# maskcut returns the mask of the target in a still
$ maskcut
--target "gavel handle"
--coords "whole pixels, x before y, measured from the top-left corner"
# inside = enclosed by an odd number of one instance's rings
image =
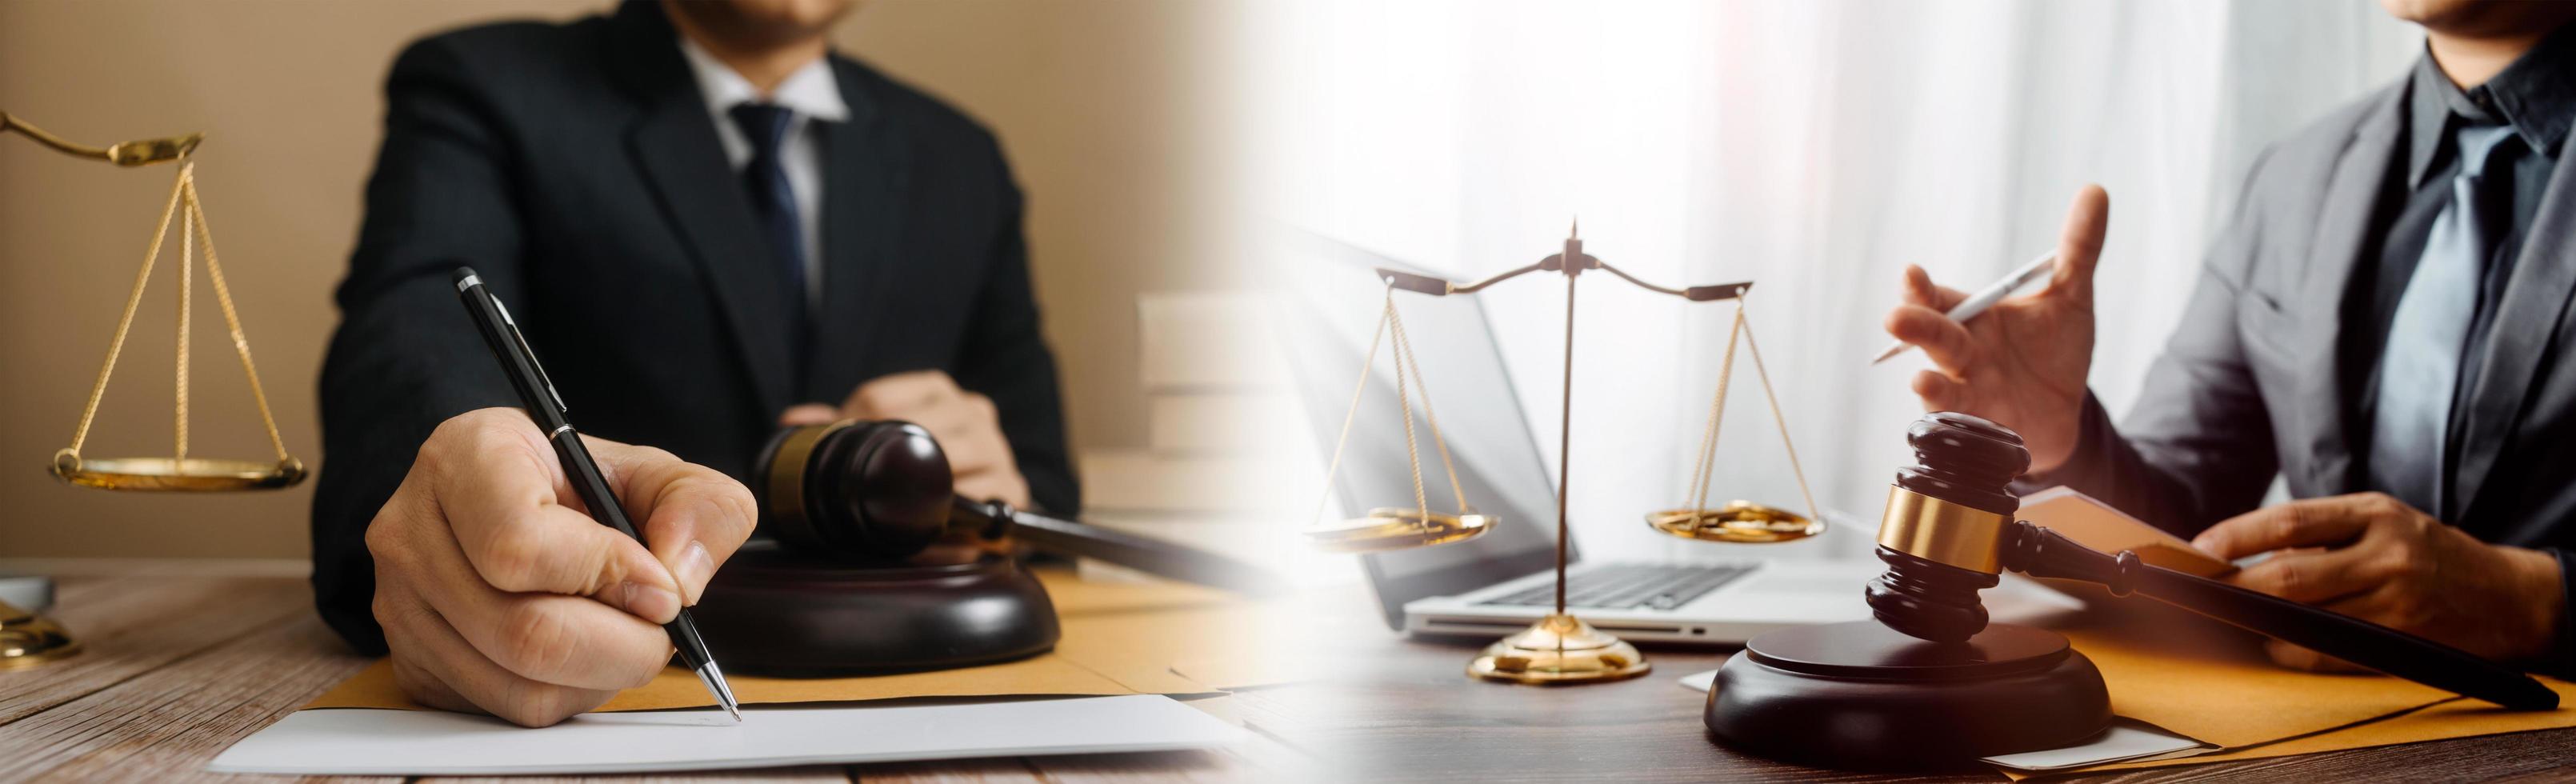
[[[2124,551],[2115,556],[2091,550],[2051,530],[2025,522],[2015,522],[2003,553],[2005,567],[2036,577],[2072,579],[2102,584],[2118,597],[2134,592],[2237,626],[2348,661],[2356,665],[2517,710],[2547,710],[2557,708],[2559,695],[2528,675],[2455,648],[2352,617],[2197,576],[2142,563],[2133,551]]]
[[[1258,596],[1280,595],[1293,590],[1292,582],[1267,568],[1232,557],[1163,540],[1017,510],[1002,502],[976,502],[958,497],[951,516],[973,524],[988,539],[1011,534],[1045,551],[1096,559],[1168,578]]]

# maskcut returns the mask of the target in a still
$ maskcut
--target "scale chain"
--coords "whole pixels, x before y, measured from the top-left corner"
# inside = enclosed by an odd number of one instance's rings
[[[184,191],[187,206],[205,255],[208,275],[227,325],[230,337],[243,366],[252,394],[273,449],[281,462],[290,459],[275,421],[254,364],[248,343],[220,265],[208,223],[192,177]]]
[[[1695,527],[1702,523],[1707,509],[1706,495],[1712,484],[1711,476],[1714,466],[1714,452],[1721,430],[1722,414],[1730,383],[1738,339],[1746,330],[1744,307],[1739,296],[1730,326],[1727,344],[1720,367],[1720,373],[1694,471],[1690,493],[1691,499],[1691,523]]]
[[[1824,520],[1815,502],[1795,450],[1794,443],[1774,392],[1749,324],[1743,317],[1743,304],[1739,299],[1738,316],[1738,327],[1742,330],[1748,351],[1756,367],[1757,377],[1762,385],[1773,416],[1782,436],[1784,447],[1802,496],[1809,509],[1812,521],[1820,523]]]
[[[78,453],[83,446],[97,410],[127,337],[131,324],[168,231],[169,225],[179,206],[193,168],[193,163],[183,165],[173,185],[168,203],[147,250],[146,258],[137,273],[135,282],[114,332],[110,348],[86,403],[70,447],[72,453]]]
[[[174,422],[175,440],[173,470],[180,470],[185,464],[189,443],[190,329],[196,242],[196,213],[192,208],[181,213],[182,262],[178,273],[179,277],[176,325],[176,370],[174,374]],[[181,198],[186,202],[186,194],[193,189],[193,167],[181,170]]]
[[[189,446],[189,393],[190,329],[194,259],[197,246],[204,246],[208,274],[237,355],[242,363],[271,446],[281,463],[290,459],[252,359],[246,337],[223,273],[193,176],[194,162],[183,163],[165,208],[111,340],[110,347],[85,405],[69,450],[76,454],[83,448],[134,318],[174,218],[182,219],[182,261],[178,315],[174,419],[174,471],[185,462]]]
[[[1423,524],[1429,524],[1427,499],[1421,474],[1417,443],[1404,367],[1406,352],[1401,336],[1400,320],[1392,303],[1392,289],[1390,288],[1385,318],[1389,332],[1397,337],[1393,342],[1393,359],[1395,366],[1395,381],[1400,415],[1403,423],[1412,483],[1418,507],[1417,511]]]
[[[1394,311],[1390,301],[1389,326],[1397,351],[1395,355],[1399,363],[1397,370],[1400,375],[1409,371],[1413,380],[1413,387],[1421,395],[1421,406],[1446,474],[1459,514],[1466,514],[1472,510],[1465,497],[1449,451],[1446,446],[1428,390],[1428,386],[1419,368],[1418,356],[1411,347],[1399,315]],[[1419,484],[1419,463],[1418,456],[1414,458],[1414,470]]]
[[[1387,289],[1386,305],[1382,312],[1381,319],[1373,331],[1369,346],[1364,355],[1357,381],[1326,472],[1323,491],[1319,493],[1316,509],[1309,519],[1310,523],[1322,519],[1348,438],[1351,427],[1356,418],[1379,346],[1387,330],[1388,320],[1394,312],[1393,303],[1394,287],[1390,283]]]

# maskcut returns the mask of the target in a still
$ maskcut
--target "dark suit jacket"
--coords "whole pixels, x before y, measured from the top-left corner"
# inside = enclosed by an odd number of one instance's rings
[[[2404,192],[2389,185],[2407,171],[2397,146],[2405,125],[2407,85],[2401,80],[2267,149],[2249,173],[2235,217],[2211,249],[2180,324],[2149,373],[2133,413],[2116,429],[2098,404],[2088,399],[2080,446],[2070,463],[2046,476],[2026,478],[2023,489],[2065,483],[2184,537],[2258,506],[2276,474],[2298,498],[2369,490],[2355,457],[2367,455],[2367,415],[2352,408],[2368,357],[2347,356],[2347,332],[2373,313],[2351,285]],[[2567,306],[2576,288],[2576,173],[2562,144],[2556,169],[2524,241],[2482,352],[2483,371],[2467,389],[2451,509],[2423,510],[2493,543],[2555,550],[2567,575],[2576,573],[2576,408],[2575,315]],[[2563,619],[2556,668],[2576,670],[2576,619]]]
[[[314,583],[322,616],[360,650],[384,648],[370,609],[374,575],[362,534],[436,424],[466,410],[517,404],[449,284],[452,269],[470,264],[510,306],[585,433],[659,447],[741,479],[784,408],[801,401],[840,402],[865,379],[912,369],[944,369],[964,387],[992,397],[1037,506],[1068,515],[1078,509],[1051,354],[1041,339],[1022,237],[1022,202],[993,135],[960,112],[837,54],[830,62],[853,117],[824,125],[823,276],[810,365],[791,367],[787,291],[662,10],[645,1],[568,24],[509,23],[468,29],[419,40],[399,56],[388,78],[386,127],[357,248],[337,295],[344,318],[330,345],[321,380],[325,456],[313,514]]]

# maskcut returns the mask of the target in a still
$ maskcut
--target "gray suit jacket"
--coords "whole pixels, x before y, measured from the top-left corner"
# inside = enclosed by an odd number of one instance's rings
[[[2354,416],[2355,358],[2344,356],[2343,330],[2372,313],[2347,297],[2354,273],[2383,230],[2389,177],[2405,170],[2397,145],[2403,134],[2407,89],[2403,79],[2268,148],[2251,167],[2235,217],[2212,246],[2180,325],[2148,375],[2134,412],[2115,428],[2097,402],[2087,401],[2081,441],[2071,462],[2048,475],[2024,478],[2024,489],[2066,483],[2184,537],[2258,506],[2276,474],[2298,498],[2370,490],[2356,457],[2367,453],[2366,418]],[[2576,571],[2576,400],[2576,367],[2564,346],[2576,335],[2568,304],[2576,279],[2576,171],[2563,144],[2555,171],[2525,239],[2481,359],[2484,369],[2467,395],[2451,508],[2426,511],[2492,543],[2552,549],[2569,575]],[[2556,666],[2574,665],[2576,621],[2564,619]]]

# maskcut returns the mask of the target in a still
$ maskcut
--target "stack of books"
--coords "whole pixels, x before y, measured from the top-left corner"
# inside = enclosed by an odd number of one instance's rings
[[[1149,409],[1145,446],[1080,449],[1077,456],[1086,521],[1173,540],[1266,564],[1291,574],[1312,573],[1314,566],[1295,533],[1313,512],[1323,473],[1270,326],[1269,305],[1259,294],[1227,292],[1141,294],[1138,301],[1139,381]],[[1085,561],[1085,574],[1111,575],[1124,570]]]

